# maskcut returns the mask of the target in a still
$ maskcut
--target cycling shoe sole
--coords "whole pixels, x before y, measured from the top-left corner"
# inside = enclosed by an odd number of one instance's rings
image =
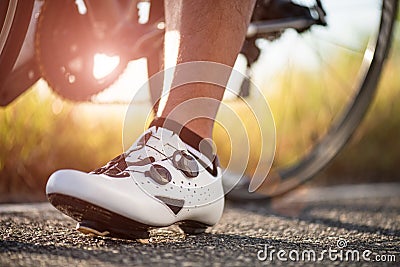
[[[48,195],[49,202],[60,211],[78,221],[77,230],[85,234],[90,234],[95,235],[126,239],[145,239],[149,238],[149,230],[159,228],[159,226],[153,226],[141,223],[103,208],[80,199],[62,194],[53,193]],[[206,229],[210,226],[200,222],[188,220],[175,223],[187,234],[199,234],[204,233]]]

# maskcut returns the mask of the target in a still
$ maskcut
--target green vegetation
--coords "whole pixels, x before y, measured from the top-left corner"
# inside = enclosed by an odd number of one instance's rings
[[[400,174],[400,170],[398,166],[400,159],[400,85],[399,72],[400,74],[400,44],[396,41],[382,77],[376,97],[366,117],[354,136],[352,140],[345,148],[331,165],[314,183],[336,183],[328,178],[331,176],[339,176],[335,174],[341,174],[346,180],[339,182],[354,183],[365,181],[397,181]]]
[[[75,105],[62,101],[47,91],[34,86],[31,90],[10,105],[0,110],[0,201],[43,199],[44,195],[45,184],[50,174],[59,168],[75,168],[86,171],[92,170],[107,162],[112,157],[121,152],[121,129],[122,119],[115,115],[104,112],[87,112],[88,109],[100,107],[84,105]]]
[[[87,171],[92,170],[104,164],[122,151],[122,131],[125,108],[120,106],[111,106],[88,104],[72,104],[61,100],[38,84],[10,105],[0,110],[0,201],[43,200],[45,184],[50,174],[59,168],[71,168]],[[315,183],[345,183],[367,181],[395,180],[400,174],[400,169],[396,166],[400,160],[400,79],[400,49],[398,41],[393,49],[380,84],[377,96],[365,120],[350,143]],[[339,88],[329,92],[328,102],[323,102],[325,109],[318,108],[322,95],[310,85],[305,98],[304,84],[318,83],[306,74],[306,70],[293,73],[293,81],[288,81],[285,77],[275,77],[276,81],[268,90],[273,90],[272,86],[284,88],[268,98],[275,116],[278,138],[277,164],[283,164],[295,160],[299,152],[304,150],[311,142],[318,139],[326,127],[327,116],[331,116],[330,110],[335,110],[346,95],[340,92],[340,77],[348,77],[353,75],[353,69],[350,61],[345,62],[339,58],[336,64],[342,67],[336,70],[336,76],[328,78],[328,82]],[[226,145],[227,133],[218,127],[215,136],[222,164],[227,164],[232,148]],[[240,104],[235,104],[240,118],[244,120],[247,129],[255,129],[254,120],[249,119],[246,108]],[[247,171],[252,172],[259,154],[259,142],[255,141],[250,144],[251,148],[250,159]],[[285,91],[289,82],[295,85],[290,93]],[[297,105],[294,109],[293,100],[305,105]],[[258,138],[259,133],[255,132],[252,140]]]

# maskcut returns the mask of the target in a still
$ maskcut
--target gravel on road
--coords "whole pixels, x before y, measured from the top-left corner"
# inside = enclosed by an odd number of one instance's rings
[[[319,191],[321,198],[304,198],[304,193],[288,197],[267,201],[247,203],[227,202],[224,214],[220,222],[205,233],[197,236],[186,235],[175,226],[154,230],[150,239],[140,240],[124,240],[101,237],[86,236],[74,230],[76,223],[47,204],[0,206],[0,266],[163,266],[247,266],[276,265],[321,264],[355,266],[364,265],[373,266],[400,266],[400,194],[392,194],[371,198],[358,195],[354,198],[333,198],[323,199],[323,194]],[[307,256],[310,251],[315,251],[315,258]],[[329,250],[336,250],[329,256]],[[279,250],[283,251],[278,259]],[[359,260],[355,258],[358,252]]]

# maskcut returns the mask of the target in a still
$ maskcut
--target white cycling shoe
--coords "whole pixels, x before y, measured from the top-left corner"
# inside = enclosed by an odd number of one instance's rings
[[[190,234],[203,233],[208,226],[216,224],[222,215],[224,204],[224,194],[221,179],[221,170],[218,165],[217,158],[212,152],[210,144],[186,128],[180,127],[181,131],[175,131],[179,124],[169,121],[172,131],[164,128],[165,120],[158,119],[132,146],[128,151],[115,158],[103,167],[90,173],[86,173],[74,170],[60,170],[51,175],[47,183],[46,192],[49,200],[57,209],[78,221],[77,229],[85,233],[131,239],[149,238],[149,229],[168,226],[177,223],[184,232]],[[193,146],[191,146],[181,140],[189,140]],[[179,132],[180,136],[174,133]]]

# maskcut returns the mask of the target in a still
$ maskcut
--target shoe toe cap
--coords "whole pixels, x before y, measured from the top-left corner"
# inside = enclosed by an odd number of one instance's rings
[[[46,194],[59,193],[66,193],[66,191],[72,187],[80,186],[78,185],[80,179],[82,182],[82,178],[88,174],[79,171],[73,170],[58,170],[51,175],[47,183],[46,188]]]

